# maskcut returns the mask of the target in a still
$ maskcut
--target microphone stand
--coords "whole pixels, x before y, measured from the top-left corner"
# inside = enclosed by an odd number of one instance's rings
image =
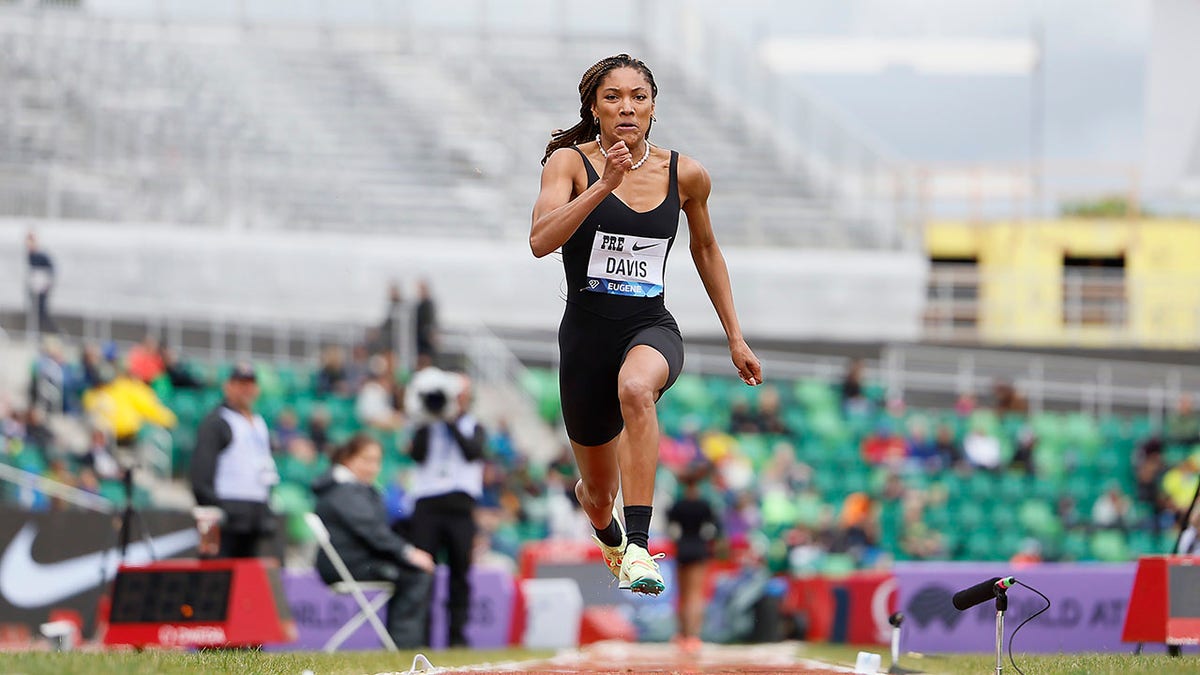
[[[995,641],[996,649],[996,664],[995,671],[996,675],[1002,675],[1003,667],[1002,663],[1004,615],[1008,608],[1007,594],[1005,589],[998,585],[994,589],[995,594],[996,622],[996,637]]]
[[[887,672],[890,675],[908,675],[923,672],[902,667],[899,662],[900,656],[900,648],[901,626],[904,620],[904,615],[900,612],[896,612],[889,617],[888,622],[892,626],[891,639],[891,663]]]

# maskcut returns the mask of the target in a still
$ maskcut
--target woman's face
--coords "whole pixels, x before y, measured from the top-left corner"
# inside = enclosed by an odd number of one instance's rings
[[[602,133],[609,144],[622,139],[630,149],[643,139],[649,127],[654,109],[651,84],[639,70],[628,67],[621,67],[611,71],[603,77],[597,88],[592,114],[599,118]]]
[[[382,468],[382,449],[378,443],[371,443],[362,447],[359,451],[345,462],[345,466],[351,471],[360,482],[367,484],[374,484]]]

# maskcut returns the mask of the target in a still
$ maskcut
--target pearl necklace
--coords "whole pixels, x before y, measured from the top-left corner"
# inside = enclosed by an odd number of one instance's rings
[[[650,151],[650,145],[648,140],[644,140],[645,150],[643,157],[637,162],[632,165],[629,170],[631,171],[636,170],[647,161]],[[597,134],[596,139],[599,149],[603,157],[607,159],[608,156],[601,142],[601,138],[600,134]]]

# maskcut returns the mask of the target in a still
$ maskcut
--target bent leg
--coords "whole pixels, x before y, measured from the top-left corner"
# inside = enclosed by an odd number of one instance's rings
[[[666,359],[657,349],[640,343],[630,349],[619,372],[618,381],[618,393],[625,428],[620,437],[624,440],[617,448],[621,484],[625,505],[652,506],[656,472],[658,466],[659,430],[655,404],[659,393],[667,383],[670,368]]]
[[[586,446],[570,441],[581,478],[575,487],[575,494],[593,527],[597,530],[604,530],[612,523],[612,511],[621,482],[618,461],[618,448],[624,433],[599,446]]]

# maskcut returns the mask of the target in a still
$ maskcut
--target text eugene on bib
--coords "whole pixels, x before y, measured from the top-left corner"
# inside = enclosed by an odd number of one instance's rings
[[[596,230],[588,266],[588,283],[585,290],[600,293],[639,297],[656,297],[662,295],[665,263],[670,239],[613,234]]]

